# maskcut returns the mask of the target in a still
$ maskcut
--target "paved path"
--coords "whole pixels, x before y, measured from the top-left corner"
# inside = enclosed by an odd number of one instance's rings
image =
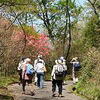
[[[14,98],[14,100],[87,100],[74,94],[68,90],[68,87],[73,84],[72,83],[71,81],[66,82],[66,85],[63,86],[64,90],[63,88],[63,93],[64,97],[52,97],[51,85],[52,85],[50,81],[49,82],[45,82],[44,85],[45,87],[43,89],[39,89],[36,87],[35,86],[36,95],[34,96],[26,95],[22,94],[21,85],[15,84],[10,85],[8,88],[9,91],[13,94]],[[26,88],[28,91],[28,86]]]

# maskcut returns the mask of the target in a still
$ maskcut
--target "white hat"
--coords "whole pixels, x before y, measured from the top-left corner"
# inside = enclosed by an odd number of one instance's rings
[[[58,64],[58,62],[59,61],[55,60],[55,63]]]
[[[62,56],[59,58],[62,60],[64,60],[64,57]]]
[[[60,61],[61,59],[64,63],[66,61],[62,55],[60,58]]]
[[[24,60],[27,64],[27,62],[31,62],[31,59],[29,58],[27,58]]]
[[[62,60],[58,59],[58,63],[61,64],[62,64]]]
[[[42,58],[42,55],[38,55],[38,58]]]
[[[71,60],[75,60],[75,62],[78,58],[79,57],[75,57]]]

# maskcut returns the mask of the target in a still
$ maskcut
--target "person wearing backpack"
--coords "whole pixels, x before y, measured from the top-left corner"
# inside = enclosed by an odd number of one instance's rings
[[[37,58],[34,62],[34,67],[35,69],[37,64],[39,61],[43,61],[42,62],[45,66],[45,63],[43,59],[42,60],[42,55],[39,54]],[[35,73],[35,77],[34,81],[35,83],[33,84],[37,85],[37,73]]]
[[[35,60],[34,65],[34,69],[36,73],[37,82],[37,86],[40,88],[43,88],[44,78],[44,74],[46,71],[45,63],[43,59],[42,60],[42,55],[38,55],[38,59]]]
[[[22,58],[21,59],[19,63],[17,69],[19,76],[19,86],[22,82],[22,69],[24,62],[25,58],[24,57]]]
[[[30,89],[30,93],[32,97],[35,93],[34,90],[34,85],[32,84],[32,80],[34,72],[34,69],[31,63],[31,59],[30,58],[26,58],[25,61],[24,65],[22,69],[22,81],[23,79],[22,85],[23,93],[21,94],[25,94],[25,87],[27,82]]]
[[[52,79],[52,94],[53,92],[52,96],[55,97],[56,95],[56,86],[58,86],[58,96],[61,97],[62,97],[62,85],[64,78],[64,68],[61,60],[59,59],[60,60],[55,60],[55,64],[56,63],[53,67],[51,75]]]
[[[72,65],[72,73],[73,83],[74,83],[78,82],[78,78],[76,78],[76,72],[79,71],[80,67],[80,62],[78,61],[78,57],[73,58],[70,62]]]

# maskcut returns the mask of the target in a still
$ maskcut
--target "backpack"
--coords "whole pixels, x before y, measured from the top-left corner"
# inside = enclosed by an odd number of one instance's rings
[[[60,78],[64,77],[64,69],[63,65],[59,64],[58,66],[57,64],[57,69],[55,70],[55,74],[56,78]]]
[[[26,73],[26,74],[33,75],[35,72],[33,66],[30,64],[25,65],[27,66]]]
[[[45,65],[44,62],[45,61],[41,59],[37,59],[37,60],[36,64],[41,63],[44,65]]]
[[[78,62],[76,62],[72,65],[76,68],[80,68],[80,63]]]

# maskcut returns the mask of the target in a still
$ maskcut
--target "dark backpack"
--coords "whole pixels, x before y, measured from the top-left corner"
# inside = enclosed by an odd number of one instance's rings
[[[73,66],[75,69],[73,70],[78,71],[79,71],[81,67],[80,63],[78,62],[77,62],[73,64]]]
[[[41,63],[44,65],[44,63],[42,59],[37,59],[37,60],[36,64]]]
[[[74,66],[76,68],[80,68],[80,64],[81,63],[78,62],[74,63],[73,67]]]

